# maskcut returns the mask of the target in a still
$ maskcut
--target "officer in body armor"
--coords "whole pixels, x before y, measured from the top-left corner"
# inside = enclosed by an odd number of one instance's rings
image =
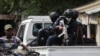
[[[77,21],[77,17],[79,16],[79,12],[75,10],[71,9],[67,9],[64,13],[64,15],[67,19],[68,22],[69,20],[68,24],[67,33],[68,33],[69,45],[83,44],[83,37],[82,39],[83,33],[83,32],[82,28],[83,30],[82,25],[81,23]],[[78,29],[79,28],[81,29]],[[79,30],[80,30],[80,31],[79,32]]]
[[[52,22],[52,24],[49,29],[40,29],[38,33],[38,36],[36,40],[38,46],[45,46],[46,44],[46,42],[49,36],[54,34],[54,32],[52,28],[52,26],[56,20],[59,16],[59,13],[57,12],[51,12],[49,15]]]
[[[57,34],[53,34],[55,35],[49,37],[47,41],[46,45],[49,46],[55,45],[56,42],[56,45],[62,45],[62,44],[66,45],[65,43],[67,42],[62,40],[64,39],[68,39],[69,41],[67,45],[72,45],[75,44],[76,37],[75,36],[77,35],[76,32],[78,26],[82,26],[83,25],[76,20],[79,14],[78,11],[72,9],[69,9],[65,10],[63,15],[65,16],[60,16],[55,22],[53,25],[54,30],[56,27],[57,31],[59,31],[55,33]],[[63,26],[62,26],[60,21],[62,21],[63,20],[64,25],[66,29],[65,30],[62,29],[64,29]],[[66,34],[65,33],[61,36],[59,38],[59,34],[63,32],[64,31],[65,31],[66,30]],[[69,35],[66,37],[63,35]],[[59,29],[57,29],[57,28],[58,28]],[[63,30],[63,31],[62,32],[62,30]]]

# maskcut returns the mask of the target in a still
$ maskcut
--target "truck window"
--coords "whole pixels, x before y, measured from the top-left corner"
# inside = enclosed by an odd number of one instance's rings
[[[39,29],[43,28],[48,29],[51,25],[51,23],[44,23],[44,27],[43,24],[43,23],[35,23],[33,26],[33,35],[37,37]]]
[[[44,28],[46,29],[50,28],[51,24],[52,23],[44,23]]]
[[[37,36],[38,34],[39,29],[43,28],[42,27],[42,23],[35,23],[33,26],[33,32],[32,32],[34,36]]]
[[[23,40],[24,33],[25,27],[25,25],[21,25],[18,33],[17,37],[19,37],[22,42]]]

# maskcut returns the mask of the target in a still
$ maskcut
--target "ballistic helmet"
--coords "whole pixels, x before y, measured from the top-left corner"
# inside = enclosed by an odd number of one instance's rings
[[[79,12],[77,10],[73,10],[73,14],[72,18],[75,19],[79,16]]]
[[[76,19],[78,17],[79,13],[77,10],[72,9],[68,9],[66,10],[65,10],[63,15],[68,18]]]
[[[59,16],[59,13],[55,12],[51,12],[49,15],[50,18],[53,23],[54,23]]]
[[[73,13],[72,9],[68,9],[66,10],[65,10],[63,15],[68,18],[72,18]]]

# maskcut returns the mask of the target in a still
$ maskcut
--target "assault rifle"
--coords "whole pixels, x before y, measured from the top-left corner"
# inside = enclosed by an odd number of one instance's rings
[[[62,33],[57,36],[60,37],[63,35],[64,35],[64,44],[67,45],[68,45],[68,40],[69,42],[68,37],[67,31],[68,25],[66,25],[64,24],[64,20],[63,18],[60,22],[60,25],[63,27],[62,32]]]

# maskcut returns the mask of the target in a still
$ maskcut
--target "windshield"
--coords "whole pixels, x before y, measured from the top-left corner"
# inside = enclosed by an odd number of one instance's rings
[[[19,37],[22,42],[23,40],[24,33],[25,27],[25,25],[21,25],[18,33],[17,37]]]

